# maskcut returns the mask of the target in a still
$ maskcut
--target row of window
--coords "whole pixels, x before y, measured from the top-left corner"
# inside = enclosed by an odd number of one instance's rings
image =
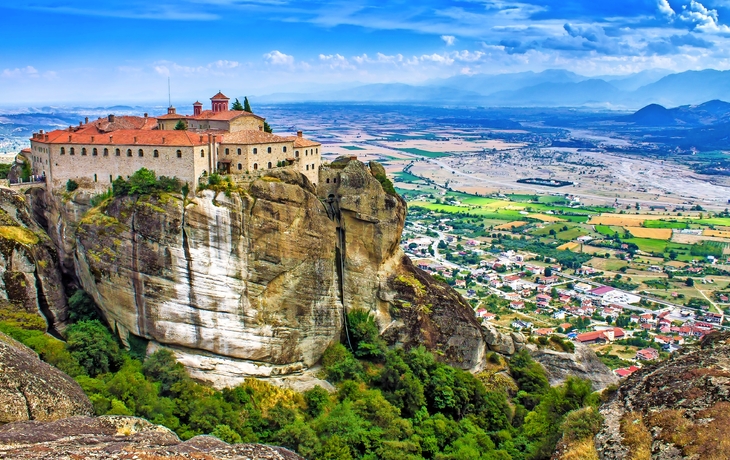
[[[139,149],[137,153],[137,157],[144,157],[144,149]],[[127,157],[132,157],[133,153],[132,149],[127,149],[126,154]],[[104,147],[103,152],[103,156],[109,156],[109,149]],[[98,148],[93,148],[92,152],[92,156],[98,156]],[[153,152],[153,157],[158,159],[159,155],[159,151],[155,149]],[[81,152],[82,157],[87,155],[87,149],[82,147]],[[177,158],[182,158],[182,151],[177,149],[176,154]],[[71,147],[69,150],[69,155],[75,155],[75,148]],[[60,151],[60,155],[66,155],[65,147],[61,147]],[[117,148],[115,151],[115,156],[121,156],[121,150]],[[202,148],[200,152],[201,157],[205,157],[205,152]]]
[[[258,149],[253,147],[252,151],[253,155],[258,153]],[[229,148],[225,148],[225,155],[229,155],[230,154],[230,150]],[[242,155],[242,149],[238,147],[237,152],[238,155]],[[282,149],[283,153],[287,153],[287,148],[285,145]],[[272,153],[272,147],[268,147],[267,149],[267,153]],[[318,147],[317,149],[313,149],[312,150],[312,155],[314,155],[316,150],[316,153],[318,153]],[[299,150],[295,151],[295,157],[299,157]],[[309,150],[305,150],[305,156],[309,156]]]

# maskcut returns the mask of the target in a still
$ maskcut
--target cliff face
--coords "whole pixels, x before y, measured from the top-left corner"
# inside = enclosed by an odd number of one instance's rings
[[[29,196],[19,194],[7,189],[0,189],[0,305],[12,305],[14,311],[24,311],[32,315],[40,313],[61,333],[65,329],[68,318],[66,298],[63,287],[62,274],[59,269],[58,256],[54,245],[45,232],[36,222],[30,211]],[[0,319],[7,313],[5,307],[0,307]]]
[[[622,383],[616,393],[601,409],[605,420],[601,431],[596,438],[596,448],[600,458],[607,460],[630,458],[677,459],[730,459],[730,351],[730,332],[712,333],[705,338],[700,346],[689,349],[662,362],[645,368],[633,374]]]
[[[94,298],[114,330],[126,342],[131,335],[149,341],[148,352],[160,347],[170,348],[194,377],[219,387],[234,385],[249,376],[277,378],[298,373],[316,364],[326,347],[343,336],[344,312],[361,308],[373,313],[385,338],[396,347],[424,344],[447,362],[468,369],[480,369],[487,349],[509,354],[522,346],[522,338],[480,326],[467,302],[457,293],[414,267],[398,246],[406,215],[406,204],[398,195],[387,193],[375,175],[384,178],[382,167],[374,163],[370,168],[357,160],[341,159],[321,171],[320,184],[316,189],[303,175],[285,168],[274,169],[226,194],[205,190],[188,199],[172,194],[113,198],[92,210],[89,197],[82,189],[70,194],[59,192],[32,195],[33,213],[58,248],[58,263],[65,275],[73,277]]]
[[[27,420],[48,421],[79,415],[93,415],[92,404],[77,383],[70,377],[52,366],[41,361],[33,351],[0,332],[0,424]]]
[[[545,368],[551,385],[561,384],[569,376],[574,376],[585,379],[590,380],[595,391],[601,390],[607,387],[618,383],[619,379],[606,365],[601,362],[593,351],[588,346],[575,342],[575,351],[571,353],[558,352],[547,348],[539,349],[534,346],[530,346],[530,355]]]

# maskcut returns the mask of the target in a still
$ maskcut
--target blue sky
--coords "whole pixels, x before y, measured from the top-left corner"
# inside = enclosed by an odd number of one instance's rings
[[[290,0],[27,0],[0,4],[0,104],[148,102],[166,102],[167,76],[172,80],[173,100],[201,99],[220,89],[233,95],[306,91],[325,87],[340,88],[357,83],[394,82],[416,83],[460,74],[499,73],[560,68],[587,75],[625,74],[650,69],[686,70],[710,68],[730,69],[730,0],[598,0],[510,1],[464,0],[458,1]]]

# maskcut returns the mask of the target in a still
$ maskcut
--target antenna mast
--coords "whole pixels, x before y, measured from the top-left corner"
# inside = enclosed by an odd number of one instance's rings
[[[171,99],[170,82],[170,78],[168,75],[168,106],[171,107]]]

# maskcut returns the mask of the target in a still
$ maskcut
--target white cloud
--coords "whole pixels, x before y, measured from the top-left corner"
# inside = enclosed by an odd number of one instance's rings
[[[661,13],[666,16],[671,17],[675,15],[674,11],[668,2],[668,0],[658,0],[658,8]]]
[[[445,42],[447,46],[453,46],[456,40],[455,36],[451,35],[442,35],[440,38]]]
[[[730,27],[719,23],[719,16],[717,10],[707,8],[701,3],[694,0],[691,0],[689,5],[684,5],[679,16],[681,20],[695,24],[695,29],[705,32],[724,33],[730,33]]]
[[[240,63],[236,61],[220,60],[218,60],[208,66],[213,66],[220,69],[231,69],[236,68],[240,66]]]
[[[350,63],[348,59],[343,56],[339,54],[329,55],[319,54],[319,60],[324,63],[326,63],[332,69],[354,69],[355,67]]]
[[[4,69],[0,75],[4,78],[37,78],[39,75],[38,71],[32,66],[27,66],[22,68],[8,69]]]
[[[294,65],[294,57],[281,52],[277,50],[274,50],[270,52],[263,55],[263,56],[267,62],[272,65],[289,66]]]

